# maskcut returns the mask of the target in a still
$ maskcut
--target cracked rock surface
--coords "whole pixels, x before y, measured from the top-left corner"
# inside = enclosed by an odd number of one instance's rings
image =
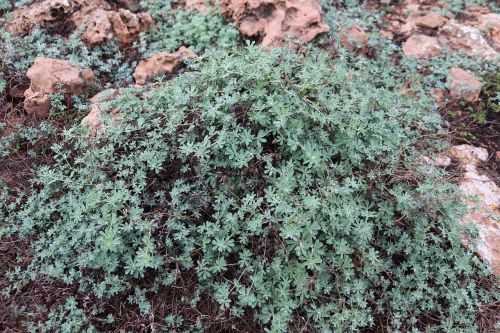
[[[263,47],[267,48],[281,45],[283,39],[289,35],[298,39],[303,42],[307,42],[313,39],[320,34],[329,31],[329,26],[322,20],[322,10],[319,1],[312,0],[224,0],[221,3],[224,14],[228,16],[234,20],[236,26],[245,37],[256,37],[262,39],[261,43]]]

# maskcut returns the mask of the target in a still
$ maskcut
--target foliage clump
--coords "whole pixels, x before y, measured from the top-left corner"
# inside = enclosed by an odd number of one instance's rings
[[[160,6],[153,0],[145,9],[154,13],[162,13],[156,15],[156,25],[155,30],[141,33],[140,40],[138,47],[145,58],[155,53],[164,51],[171,52],[176,50],[181,46],[185,46],[197,53],[202,53],[209,49],[214,47],[226,49],[234,48],[240,40],[239,32],[233,25],[226,23],[221,14],[214,9],[207,13],[201,13],[195,10],[185,10],[181,8],[169,12],[170,6],[168,2]],[[160,8],[152,5],[155,4]]]
[[[33,259],[27,272],[12,272],[12,277],[49,277],[67,284],[77,285],[82,297],[68,300],[70,305],[50,320],[69,329],[109,330],[113,321],[112,307],[101,305],[123,296],[138,307],[146,326],[165,331],[197,331],[248,324],[256,331],[340,331],[382,330],[394,332],[423,331],[457,332],[476,331],[476,313],[499,296],[493,288],[482,283],[490,277],[484,265],[460,245],[456,223],[459,213],[457,199],[432,168],[421,166],[415,148],[439,128],[438,118],[415,100],[395,92],[400,82],[379,85],[370,69],[352,67],[340,58],[332,60],[325,52],[312,50],[303,54],[279,49],[267,54],[254,45],[237,52],[216,51],[198,59],[193,70],[146,93],[131,88],[110,104],[119,110],[118,119],[109,116],[107,129],[92,139],[82,135],[83,129],[76,127],[66,132],[64,142],[53,146],[56,164],[39,169],[31,194],[19,212],[11,215],[5,234],[32,238]],[[88,296],[100,300],[93,309],[83,307]]]

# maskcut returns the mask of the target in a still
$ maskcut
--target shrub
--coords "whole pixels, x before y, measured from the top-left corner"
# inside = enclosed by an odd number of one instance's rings
[[[94,327],[112,331],[112,306],[83,307],[89,297],[96,297],[101,305],[123,296],[140,311],[144,326],[167,331],[200,331],[244,323],[268,332],[307,331],[416,331],[474,332],[476,314],[483,304],[497,300],[496,290],[481,282],[490,278],[485,266],[459,244],[456,222],[460,214],[458,200],[434,169],[420,165],[417,149],[430,143],[423,142],[439,129],[439,120],[419,102],[394,92],[401,82],[378,85],[372,71],[359,65],[357,70],[321,51],[312,50],[303,54],[280,50],[267,53],[252,45],[232,55],[220,50],[198,59],[193,72],[186,73],[145,93],[131,88],[110,105],[120,110],[119,121],[108,119],[107,131],[91,140],[81,136],[83,129],[77,127],[65,132],[65,141],[53,146],[57,163],[40,169],[31,193],[18,213],[12,214],[3,234],[32,238],[32,260],[27,272],[11,272],[15,276],[35,279],[42,276],[78,286],[81,296],[53,315],[49,326],[64,319],[60,314],[71,313],[71,318],[63,323],[68,331]]]
[[[239,32],[233,25],[225,23],[223,17],[218,13],[213,11],[205,14],[194,10],[188,11],[179,9],[168,15],[157,16],[156,20],[156,27],[153,31],[143,32],[138,45],[143,57],[147,57],[157,52],[165,51],[170,52],[177,50],[180,46],[184,46],[188,47],[197,53],[202,53],[208,49],[216,47],[229,49],[235,47],[239,41]]]

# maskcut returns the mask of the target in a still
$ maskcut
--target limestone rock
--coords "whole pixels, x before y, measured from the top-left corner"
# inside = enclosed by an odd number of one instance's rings
[[[429,13],[429,14],[419,17],[416,21],[416,25],[420,27],[432,29],[436,29],[439,28],[444,25],[447,21],[447,19],[436,13]]]
[[[482,162],[486,161],[488,158],[488,151],[484,148],[476,147],[463,144],[465,145],[459,145],[451,147],[448,152],[449,156],[455,159],[462,165],[472,165],[476,166]]]
[[[493,273],[500,278],[500,224],[497,217],[500,212],[500,190],[496,184],[488,177],[479,173],[477,168],[480,164],[488,159],[488,151],[483,148],[479,148],[467,145],[461,145],[450,148],[449,155],[457,160],[465,172],[459,184],[463,192],[469,196],[473,196],[479,198],[479,204],[477,208],[475,202],[466,202],[469,208],[469,212],[460,223],[467,224],[473,223],[478,226],[480,241],[476,250],[483,259],[491,268]],[[461,240],[468,246],[467,240]]]
[[[104,0],[45,0],[40,2],[36,2],[30,5],[24,6],[13,12],[14,18],[6,24],[5,29],[15,35],[28,34],[36,25],[44,27],[60,22],[67,21],[72,23],[76,28],[85,30],[83,38],[91,44],[96,44],[111,40],[118,36],[121,43],[126,44],[133,42],[140,32],[148,29],[154,25],[154,19],[147,13],[140,13],[136,14],[126,9],[111,10],[111,6]]]
[[[78,17],[90,12],[99,8],[106,9],[110,9],[110,5],[104,0],[46,0],[33,3],[29,5],[23,6],[13,12],[13,18],[5,25],[5,29],[13,35],[21,35],[30,33],[35,26],[45,27],[57,22],[65,20],[69,17],[73,20],[73,16]],[[78,26],[78,22],[74,22]]]
[[[475,76],[470,73],[459,68],[454,67],[450,69],[450,74],[448,78],[448,83],[450,87],[450,94],[452,97],[467,100],[472,102],[478,99],[482,88],[482,84]]]
[[[482,31],[489,37],[491,41],[493,46],[498,50],[500,50],[500,14],[489,13],[481,16],[479,20],[478,28]]]
[[[496,57],[497,53],[487,42],[483,37],[479,29],[469,26],[457,23],[455,20],[450,20],[447,24],[442,27],[439,32],[440,40],[451,49],[457,51],[463,50],[468,56],[479,57],[477,58],[489,60]]]
[[[25,100],[24,101],[24,106],[28,114],[37,116],[42,118],[48,115],[50,108],[50,95],[45,93],[33,91],[30,87],[24,93]]]
[[[352,26],[341,34],[341,44],[345,47],[350,50],[361,47],[367,44],[369,37],[366,33],[357,23]]]
[[[108,11],[100,9],[91,13],[85,21],[86,27],[86,31],[84,35],[84,39],[91,44],[99,44],[111,40],[117,36],[122,44],[129,44],[133,42],[141,31],[147,30],[154,25],[154,20],[149,14],[145,13],[134,14],[128,10],[120,9],[117,11]]]
[[[392,26],[395,32],[406,35],[410,35],[417,31],[418,30],[417,23],[417,22],[421,16],[418,12],[411,12],[406,18],[402,24],[397,21],[392,21]]]
[[[5,26],[6,31],[7,31],[14,35],[21,35],[29,33],[36,25],[44,27],[49,23],[58,20],[59,15],[69,15],[73,10],[73,6],[71,6],[70,2],[66,0],[47,0],[40,2],[36,2],[31,5],[21,7],[12,13],[13,17]]]
[[[328,25],[322,19],[322,10],[318,0],[222,0],[221,5],[223,10],[223,14],[230,17],[234,20],[236,26],[245,37],[262,37],[261,43],[264,48],[268,48],[281,45],[281,40],[289,34],[303,42],[308,42],[314,38],[319,34],[329,31]]]
[[[107,89],[97,94],[90,99],[91,105],[91,111],[86,117],[82,119],[82,124],[88,126],[92,135],[102,128],[102,124],[101,117],[102,112],[106,107],[105,103],[108,102],[120,94],[117,89]],[[112,109],[110,111],[113,115],[118,113],[117,109]]]
[[[60,88],[65,94],[81,94],[88,87],[92,84],[95,79],[91,69],[82,69],[68,61],[45,58],[36,58],[32,67],[28,69],[27,74],[31,82],[30,87],[24,92],[25,100],[25,107],[28,113],[42,117],[46,116],[50,108],[50,94],[57,92]]]
[[[160,52],[145,60],[141,60],[135,70],[133,76],[137,85],[143,85],[147,82],[158,76],[175,72],[182,64],[183,59],[196,57],[196,53],[185,47],[181,47],[179,50],[173,53],[164,52]]]
[[[403,52],[406,57],[423,58],[427,58],[437,56],[441,54],[442,50],[436,38],[420,34],[416,34],[411,36],[403,45]]]

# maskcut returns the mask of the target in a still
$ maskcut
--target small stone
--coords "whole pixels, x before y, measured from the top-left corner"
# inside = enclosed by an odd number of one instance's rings
[[[95,134],[99,130],[102,128],[102,122],[100,118],[102,113],[105,102],[108,102],[120,94],[117,89],[107,89],[92,97],[89,101],[91,102],[91,110],[87,116],[82,119],[82,124],[88,126],[90,129],[91,134]],[[111,109],[110,111],[112,114],[116,114],[119,112],[115,109]]]
[[[448,152],[449,156],[455,159],[462,165],[470,164],[474,165],[478,165],[482,162],[485,162],[488,158],[488,153],[487,149],[464,144],[462,145],[457,145],[450,148]]]
[[[143,85],[150,81],[156,77],[166,74],[170,74],[176,71],[183,63],[183,59],[196,57],[196,53],[185,47],[181,47],[179,50],[173,53],[164,52],[160,52],[145,60],[141,60],[135,70],[133,76],[137,85]]]
[[[341,36],[341,44],[346,48],[352,51],[356,48],[362,47],[368,43],[369,37],[361,27],[357,23],[344,32]]]
[[[459,99],[463,99],[471,102],[476,101],[479,97],[482,88],[482,84],[475,76],[470,73],[459,68],[454,67],[450,69],[450,74],[448,78],[448,83],[450,87],[450,95],[455,98]]]
[[[50,95],[45,93],[33,91],[30,87],[24,93],[25,98],[24,102],[24,106],[28,114],[37,116],[43,118],[47,116],[49,112],[51,104]]]
[[[406,57],[419,58],[426,58],[438,56],[443,52],[436,38],[424,35],[418,34],[417,35],[413,35],[404,43],[403,48],[403,52]]]
[[[451,158],[447,156],[442,155],[438,155],[435,160],[435,165],[441,167],[447,167],[451,165]]]
[[[415,21],[416,25],[425,28],[436,29],[444,25],[447,21],[447,19],[443,17],[436,13],[430,13],[426,15],[421,17],[420,17]]]

